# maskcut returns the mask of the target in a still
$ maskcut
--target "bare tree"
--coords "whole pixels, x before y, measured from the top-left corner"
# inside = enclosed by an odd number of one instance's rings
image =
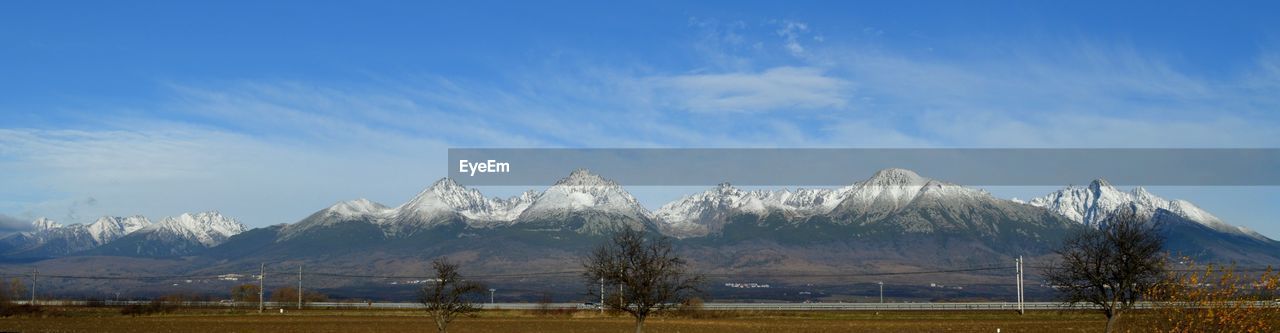
[[[1163,240],[1154,224],[1144,220],[1132,210],[1122,210],[1102,223],[1097,230],[1090,230],[1067,237],[1061,247],[1055,251],[1061,258],[1045,270],[1045,278],[1058,292],[1061,300],[1068,303],[1086,303],[1096,305],[1107,318],[1106,332],[1113,332],[1123,312],[1129,309],[1149,290],[1160,282],[1165,270],[1165,257],[1162,253]]]
[[[259,302],[259,286],[255,284],[242,284],[234,287],[231,291],[231,299],[235,302]]]
[[[485,287],[480,283],[463,279],[459,272],[459,264],[448,261],[446,257],[433,260],[432,265],[435,272],[435,281],[419,290],[419,301],[425,305],[427,311],[435,321],[439,333],[445,333],[449,324],[456,316],[478,311],[474,298],[481,294]]]
[[[271,294],[270,299],[271,302],[289,307],[296,307],[299,300],[298,290],[296,287],[288,286],[275,289]],[[323,294],[310,290],[304,292],[301,298],[304,304],[305,305],[312,302],[324,301],[327,297]]]
[[[21,279],[15,277],[10,280],[8,290],[12,296],[11,295],[10,299],[20,299],[26,292],[26,286]]]
[[[614,310],[626,312],[635,317],[635,332],[642,333],[645,319],[653,313],[677,307],[687,299],[700,293],[699,286],[704,278],[686,271],[686,262],[675,255],[669,239],[661,236],[647,237],[643,231],[625,229],[612,235],[609,242],[599,245],[584,262],[584,277],[590,286],[591,294],[598,296],[594,287],[603,282],[605,305]]]

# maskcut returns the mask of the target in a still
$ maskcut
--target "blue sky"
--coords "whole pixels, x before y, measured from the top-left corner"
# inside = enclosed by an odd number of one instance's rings
[[[293,222],[336,201],[362,197],[396,206],[444,174],[445,149],[458,147],[1280,147],[1280,43],[1279,9],[1274,3],[1064,2],[812,2],[600,3],[548,2],[507,3],[289,2],[122,2],[7,1],[0,4],[0,221],[5,229],[43,215],[64,222],[90,222],[95,216],[143,214],[155,218],[188,211],[219,210],[254,226]],[[1276,188],[1157,188],[1160,196],[1189,199],[1228,221],[1280,238]],[[665,189],[633,189],[650,207],[679,195]],[[997,195],[1027,197],[1052,188],[996,190]]]

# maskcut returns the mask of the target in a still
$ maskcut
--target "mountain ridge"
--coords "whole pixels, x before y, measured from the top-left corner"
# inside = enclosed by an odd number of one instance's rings
[[[411,248],[418,242],[479,237],[512,237],[552,244],[579,237],[597,237],[619,228],[647,230],[678,239],[741,240],[753,237],[781,237],[803,242],[802,234],[817,240],[859,241],[882,235],[959,238],[994,246],[997,239],[1042,249],[1045,241],[1073,229],[1062,220],[1094,228],[1116,210],[1127,207],[1138,208],[1145,218],[1169,220],[1168,213],[1216,232],[1249,238],[1268,249],[1277,242],[1245,228],[1232,226],[1187,201],[1163,199],[1139,187],[1125,193],[1101,179],[1084,186],[1071,186],[1025,202],[994,197],[985,191],[928,178],[906,169],[888,168],[845,187],[816,189],[742,190],[726,183],[667,203],[650,212],[620,184],[581,168],[541,191],[531,190],[506,198],[491,197],[443,177],[400,205],[392,207],[362,198],[339,202],[297,221],[271,230],[273,242],[290,244],[308,237],[339,240],[344,232],[357,234],[368,243],[360,246],[377,248],[380,242]],[[156,223],[130,222],[131,232],[107,231],[122,230],[120,218],[101,218],[101,236],[76,236],[71,239],[92,244],[61,251],[47,251],[51,257],[76,253],[103,255],[188,255],[213,249],[249,228],[214,211],[168,217]],[[22,244],[47,244],[35,234],[31,233],[0,239],[0,254],[23,253]],[[33,222],[36,231],[71,230],[43,217]]]

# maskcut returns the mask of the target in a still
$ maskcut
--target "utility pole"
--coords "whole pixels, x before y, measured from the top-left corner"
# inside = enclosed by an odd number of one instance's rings
[[[302,310],[303,306],[303,292],[302,279],[303,275],[302,270],[302,264],[299,264],[298,279],[297,297],[298,301],[297,308],[298,310]]]
[[[258,312],[263,313],[265,308],[264,297],[264,291],[265,269],[265,263],[261,263],[260,270],[259,280],[260,284],[259,293],[259,307]]]
[[[1017,274],[1017,299],[1019,311],[1019,315],[1025,314],[1024,301],[1024,290],[1023,273],[1024,275],[1023,266],[1024,262],[1022,256],[1019,256],[1016,262]]]
[[[881,282],[877,282],[878,286],[879,284],[880,296],[880,303],[884,303],[883,284],[882,280]]]
[[[600,278],[600,300],[599,309],[601,314],[603,314],[604,306],[604,278]]]
[[[30,305],[34,306],[36,302],[37,289],[38,273],[38,268],[33,268],[32,279],[31,298]]]

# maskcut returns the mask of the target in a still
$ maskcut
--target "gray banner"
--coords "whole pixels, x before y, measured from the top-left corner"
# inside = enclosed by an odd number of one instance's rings
[[[923,176],[963,185],[1016,186],[1056,186],[1085,183],[1101,178],[1117,185],[1165,186],[1280,186],[1280,149],[843,149],[551,149],[449,148],[449,177],[464,185],[525,186],[549,185],[578,169],[586,169],[624,185],[643,186],[703,186],[727,182],[742,186],[844,186],[867,178],[884,168],[902,168],[912,170]]]

